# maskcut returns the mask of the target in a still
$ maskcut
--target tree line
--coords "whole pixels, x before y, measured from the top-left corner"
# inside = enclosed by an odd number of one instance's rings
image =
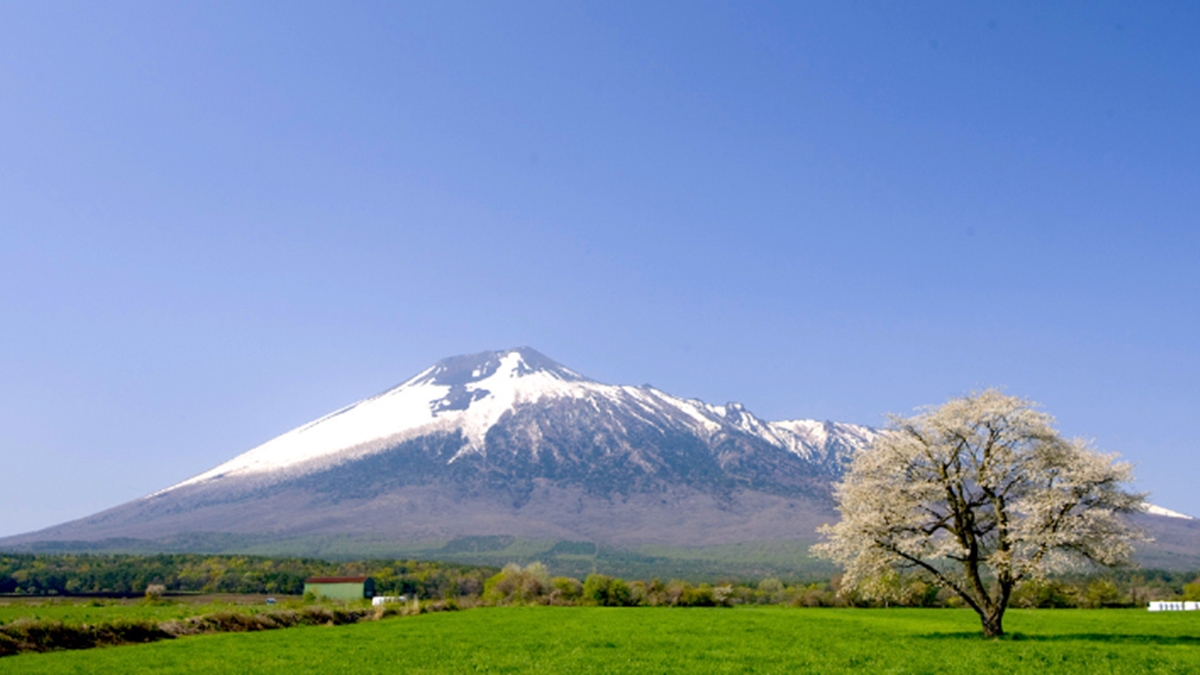
[[[498,568],[411,560],[378,560],[339,562],[302,558],[184,554],[139,555],[115,554],[0,554],[0,593],[45,596],[103,594],[142,595],[153,586],[168,592],[281,594],[300,595],[306,578],[313,576],[371,576],[376,580],[376,593],[496,605],[529,604],[708,607],[755,604],[819,607],[875,606],[954,607],[963,605],[954,593],[916,576],[896,574],[880,581],[892,587],[885,599],[860,593],[837,577],[817,583],[786,582],[774,577],[755,582],[733,581],[702,584],[683,580],[630,580],[594,573],[583,579],[552,575],[543,563]],[[1200,576],[1194,573],[1141,570],[1121,570],[1100,575],[1077,575],[1025,582],[1014,590],[1011,605],[1024,608],[1109,607],[1143,606],[1151,600],[1200,600]]]
[[[628,581],[601,574],[590,574],[582,582],[572,577],[553,577],[542,563],[521,567],[512,563],[486,581],[479,601],[485,604],[711,607],[758,604],[803,607],[964,607],[961,597],[949,589],[935,586],[918,577],[896,575],[882,582],[894,586],[886,599],[861,593],[854,587],[844,585],[840,576],[825,582],[788,584],[777,578],[768,578],[755,583],[693,583],[681,580]],[[1013,595],[1012,606],[1024,608],[1091,608],[1144,606],[1149,600],[1200,600],[1200,575],[1159,571],[1138,571],[1097,576],[1080,575],[1075,577],[1032,581],[1018,585]]]
[[[101,594],[142,595],[150,585],[162,585],[166,592],[302,594],[305,579],[314,576],[370,576],[375,579],[377,593],[392,595],[413,594],[423,597],[447,597],[479,595],[485,580],[496,573],[498,568],[411,560],[380,560],[336,562],[307,558],[279,558],[255,556],[185,554],[134,555],[121,554],[0,554],[0,593],[49,596]]]

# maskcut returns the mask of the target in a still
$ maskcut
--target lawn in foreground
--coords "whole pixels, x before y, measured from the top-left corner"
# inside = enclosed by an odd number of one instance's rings
[[[983,641],[975,614],[961,610],[871,610],[754,608],[722,609],[590,608],[498,608],[425,615],[350,626],[297,628],[259,633],[207,635],[149,644],[82,651],[24,655],[0,659],[0,673],[202,673],[213,672],[346,673],[381,672],[442,673],[482,672],[657,673],[731,672],[776,673],[814,672],[929,673],[1193,673],[1200,672],[1200,617],[1193,613],[1150,613],[1140,610],[1105,610],[1013,611],[1005,626],[1020,639]]]

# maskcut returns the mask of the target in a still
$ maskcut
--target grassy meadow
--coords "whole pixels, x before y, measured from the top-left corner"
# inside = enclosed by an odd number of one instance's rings
[[[12,656],[0,659],[0,673],[224,673],[228,672],[331,673],[395,672],[426,673],[522,673],[531,672],[602,673],[794,673],[798,672],[945,673],[1200,673],[1200,613],[1150,613],[1143,610],[1013,610],[1005,625],[1010,637],[992,642],[981,639],[976,615],[963,609],[803,609],[744,607],[734,609],[559,607],[506,607],[399,617],[366,624],[196,636],[149,644]]]

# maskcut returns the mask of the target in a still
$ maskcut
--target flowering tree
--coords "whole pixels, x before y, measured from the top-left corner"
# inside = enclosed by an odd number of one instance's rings
[[[867,597],[886,598],[897,572],[912,572],[954,592],[980,616],[985,637],[1003,635],[1002,620],[1012,592],[1017,583],[1083,564],[1110,566],[1126,564],[1140,535],[1121,515],[1140,510],[1144,496],[1125,490],[1132,477],[1130,465],[1090,449],[1084,441],[1062,439],[1049,415],[1036,411],[1032,402],[991,389],[947,402],[910,418],[892,417],[892,427],[856,457],[835,494],[842,521],[819,529],[826,538],[813,552],[845,566],[844,587],[857,589]]]

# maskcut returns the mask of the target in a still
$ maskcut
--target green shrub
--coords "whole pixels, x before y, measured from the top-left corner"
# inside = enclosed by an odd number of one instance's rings
[[[600,574],[590,574],[583,583],[581,597],[584,604],[604,606],[630,606],[632,602],[632,593],[629,585],[623,580]]]
[[[1120,593],[1116,584],[1110,580],[1102,579],[1098,579],[1093,581],[1087,585],[1084,596],[1084,603],[1086,607],[1095,608],[1118,605],[1120,600]]]
[[[556,577],[552,580],[553,590],[551,593],[551,600],[556,604],[561,604],[572,603],[579,600],[582,595],[583,590],[583,586],[578,579],[567,577]]]
[[[581,597],[584,604],[604,606],[607,603],[608,591],[613,579],[609,576],[594,573],[588,575],[584,580],[581,593]]]
[[[544,564],[536,562],[522,568],[515,564],[509,564],[498,573],[485,581],[483,588],[483,600],[488,603],[505,605],[514,604],[537,604],[544,596],[548,596],[555,588]]]
[[[691,607],[712,607],[717,605],[712,584],[703,583],[695,587],[689,585],[685,587],[680,605]]]
[[[785,587],[782,581],[777,578],[767,578],[759,582],[757,586],[753,597],[755,602],[759,604],[782,604],[787,600],[787,596]]]

